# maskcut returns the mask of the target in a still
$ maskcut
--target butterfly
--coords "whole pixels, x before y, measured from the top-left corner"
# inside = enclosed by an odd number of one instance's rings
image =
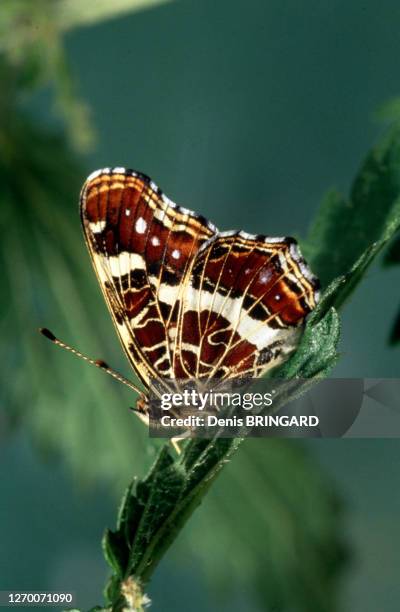
[[[81,219],[86,242],[98,280],[128,360],[145,388],[137,404],[138,411],[146,418],[148,391],[153,381],[189,380],[220,381],[259,377],[285,361],[297,347],[307,316],[317,304],[319,283],[306,264],[294,239],[289,237],[269,237],[249,234],[243,231],[220,231],[202,216],[171,201],[148,176],[136,171],[116,167],[98,170],[90,175],[82,188],[80,202]]]

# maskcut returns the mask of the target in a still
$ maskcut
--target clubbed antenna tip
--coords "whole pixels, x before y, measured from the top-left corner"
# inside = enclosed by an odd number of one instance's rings
[[[41,334],[53,342],[56,341],[56,337],[54,335],[49,329],[45,328],[40,328],[39,331]]]

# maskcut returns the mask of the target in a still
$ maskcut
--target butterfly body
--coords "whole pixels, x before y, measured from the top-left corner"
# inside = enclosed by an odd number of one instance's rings
[[[318,280],[311,273],[292,238],[273,238],[241,232],[219,232],[214,225],[199,215],[175,204],[144,174],[121,168],[107,168],[91,174],[84,185],[81,195],[81,217],[86,241],[98,279],[126,354],[147,390],[153,380],[195,379],[204,381],[257,377],[283,362],[295,350],[307,316],[315,306],[318,298]]]

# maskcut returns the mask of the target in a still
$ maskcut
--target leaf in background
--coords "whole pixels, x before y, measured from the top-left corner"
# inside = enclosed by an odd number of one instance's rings
[[[148,442],[145,430],[127,409],[133,400],[122,387],[46,343],[37,332],[38,327],[49,326],[75,346],[113,364],[121,352],[116,341],[112,345],[112,324],[101,297],[84,244],[79,222],[78,203],[79,192],[85,176],[67,142],[81,148],[91,140],[91,130],[82,104],[79,100],[65,59],[59,28],[55,21],[56,4],[52,0],[20,1],[7,0],[0,5],[0,75],[2,86],[0,101],[0,194],[2,239],[0,255],[5,287],[0,304],[3,338],[1,353],[3,362],[0,398],[9,422],[23,422],[33,433],[35,442],[45,451],[62,454],[75,475],[84,481],[106,478],[118,490],[130,479],[132,463],[143,469],[153,459],[155,450]],[[67,136],[50,134],[21,111],[23,101],[26,107],[26,95],[47,84],[51,84],[58,107],[67,124]]]
[[[400,196],[400,142],[399,131],[396,129],[368,154],[353,184],[348,200],[335,192],[328,193],[311,228],[306,244],[305,250],[313,270],[321,280],[322,285],[326,287],[333,279],[346,273],[365,250],[371,247],[372,243],[380,239],[393,219],[393,209]]]
[[[320,314],[327,311],[327,309],[332,307],[339,309],[351,295],[364,276],[367,270],[374,260],[400,228],[400,199],[393,204],[388,217],[387,222],[381,229],[381,231],[375,242],[370,245],[360,256],[346,273],[334,279],[324,292],[317,307],[310,317],[310,321],[320,317]]]
[[[123,355],[106,338],[112,338],[112,326],[91,268],[80,228],[77,199],[84,175],[73,159],[62,138],[43,134],[21,115],[10,115],[2,130],[0,144],[0,195],[2,240],[0,248],[0,259],[5,289],[0,302],[3,339],[0,351],[2,362],[0,399],[9,420],[22,422],[30,428],[38,444],[48,451],[62,453],[75,474],[88,481],[101,476],[110,480],[117,489],[131,477],[131,465],[144,466],[151,458],[153,449],[148,443],[146,430],[127,409],[132,400],[120,386],[85,364],[58,350],[39,335],[37,329],[44,325],[54,328],[66,339],[80,348],[112,362],[111,355]]]
[[[66,30],[71,28],[92,25],[100,21],[112,18],[120,17],[126,13],[143,10],[146,10],[171,1],[172,0],[112,0],[98,0],[94,3],[83,4],[80,0],[59,0],[56,7],[56,20],[62,29]]]
[[[313,224],[304,248],[313,270],[319,277],[324,287],[331,283],[329,303],[338,309],[353,291],[374,259],[395,235],[400,226],[400,128],[393,128],[387,137],[369,153],[354,182],[349,200],[333,191],[327,194]],[[384,265],[392,265],[400,262],[400,238],[396,239],[389,248],[384,259]],[[392,329],[389,341],[392,345],[400,341],[400,311]],[[392,115],[396,112],[398,117],[399,100],[390,105]]]
[[[76,85],[73,78],[65,55],[60,26],[56,18],[56,10],[59,3],[52,0],[17,0],[4,0],[0,5],[0,70],[3,99],[0,103],[0,117],[3,127],[7,125],[4,118],[5,111],[4,96],[4,89],[7,94],[6,98],[13,113],[19,103],[26,100],[25,96],[39,88],[51,85],[54,98],[54,105],[58,115],[64,121],[69,140],[77,150],[86,151],[90,149],[95,139],[87,105],[79,98]]]

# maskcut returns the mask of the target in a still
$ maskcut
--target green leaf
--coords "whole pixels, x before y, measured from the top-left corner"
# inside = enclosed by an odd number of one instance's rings
[[[121,578],[124,575],[128,560],[128,553],[122,533],[118,531],[114,532],[107,529],[103,537],[102,543],[104,555],[107,561],[117,576]]]
[[[333,307],[340,308],[351,295],[373,261],[400,229],[400,169],[400,145],[399,132],[396,130],[378,147],[370,153],[353,185],[351,199],[347,202],[335,193],[328,194],[323,204],[311,231],[306,249],[314,270],[320,277],[323,284],[331,281],[321,301],[324,308]],[[387,266],[400,262],[400,237],[391,244],[384,261]],[[395,321],[390,337],[390,343],[395,344],[399,338],[399,320]],[[365,242],[374,241],[365,248]]]
[[[158,540],[162,538],[169,522],[171,514],[175,511],[185,485],[185,475],[178,462],[173,458],[169,443],[165,443],[148,477],[142,483],[138,483],[136,487],[136,496],[142,508],[140,519],[136,530],[132,535],[128,568],[129,575],[133,575],[138,579],[142,579],[142,575],[146,572],[150,572],[153,564],[156,560],[156,548]]]
[[[206,491],[239,442],[234,440],[222,440],[202,441],[194,440],[189,442],[180,457],[173,455],[169,442],[162,447],[154,464],[146,478],[131,485],[124,496],[119,513],[116,532],[106,531],[103,543],[106,559],[115,573],[110,587],[107,592],[115,594],[115,586],[120,580],[125,581],[132,576],[138,585],[147,581],[164,552],[200,501]]]
[[[206,487],[215,476],[224,463],[231,455],[237,447],[239,442],[231,439],[217,438],[205,441],[200,439],[195,439],[190,441],[185,448],[181,461],[186,469],[187,479],[185,490],[185,494],[192,493],[199,487]]]
[[[116,531],[106,531],[103,541],[103,548],[106,559],[114,573],[106,588],[105,594],[107,599],[116,609],[123,608],[127,584],[143,585],[147,582],[163,554],[199,503],[213,481],[240,442],[236,440],[222,440],[202,441],[194,440],[189,442],[181,456],[174,456],[168,442],[162,447],[156,460],[148,475],[144,480],[135,482],[128,488],[122,502],[119,512]]]
[[[3,342],[0,347],[0,356],[4,365],[0,375],[0,400],[5,409],[5,416],[15,424],[23,423],[44,455],[62,455],[74,474],[84,483],[102,477],[119,493],[132,476],[130,465],[145,469],[154,458],[154,447],[149,442],[146,430],[126,408],[136,399],[120,385],[110,380],[101,372],[52,345],[37,333],[38,327],[49,327],[69,343],[97,358],[102,358],[118,368],[118,357],[124,363],[111,321],[97,284],[80,230],[77,203],[79,190],[86,173],[77,163],[63,138],[42,132],[38,127],[21,115],[10,115],[4,125],[0,146],[0,203],[2,214],[0,223],[4,237],[0,246],[0,259],[4,288],[0,301],[0,316]],[[87,452],[87,439],[91,441],[92,453]]]
[[[327,286],[334,278],[346,274],[363,252],[371,247],[373,243],[381,240],[388,226],[394,219],[394,210],[400,194],[400,143],[399,132],[396,128],[377,146],[368,154],[353,184],[349,198],[345,198],[335,192],[330,192],[323,202],[308,236],[305,250],[313,270],[319,277],[323,286]],[[399,220],[397,208],[397,220]]]
[[[364,276],[367,270],[377,256],[387,244],[400,228],[400,199],[392,207],[385,225],[382,229],[380,237],[364,251],[351,267],[349,271],[335,279],[328,287],[322,296],[321,301],[317,309],[313,313],[312,317],[318,317],[321,310],[325,310],[330,307],[340,308],[350,296]]]

